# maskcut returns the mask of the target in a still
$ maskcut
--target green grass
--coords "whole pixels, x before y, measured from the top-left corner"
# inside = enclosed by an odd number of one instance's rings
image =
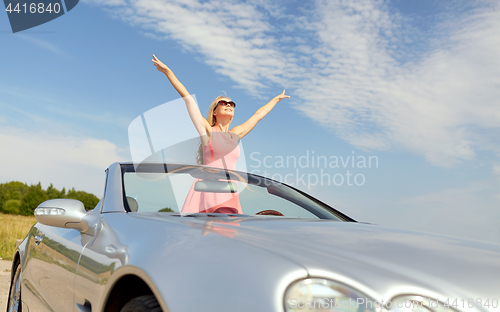
[[[36,223],[36,220],[34,216],[24,216],[4,214],[0,213],[0,257],[4,260],[12,260],[13,255],[15,250],[16,239],[24,239],[28,233],[32,225]]]

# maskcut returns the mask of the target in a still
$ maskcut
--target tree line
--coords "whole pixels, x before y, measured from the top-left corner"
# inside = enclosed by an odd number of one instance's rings
[[[93,209],[100,200],[93,194],[82,191],[77,191],[73,188],[67,192],[65,188],[59,190],[50,184],[45,191],[41,185],[41,183],[29,185],[16,181],[0,184],[0,212],[6,214],[29,215],[33,215],[34,211],[39,204],[49,199],[66,198],[80,200],[84,205],[86,210]]]

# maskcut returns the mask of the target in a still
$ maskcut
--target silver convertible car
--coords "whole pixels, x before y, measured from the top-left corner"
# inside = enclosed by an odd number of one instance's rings
[[[104,197],[93,210],[86,212],[82,203],[76,200],[60,199],[45,201],[35,211],[37,222],[15,252],[12,269],[12,284],[9,296],[8,311],[37,312],[152,311],[192,312],[205,311],[260,311],[419,312],[500,311],[500,245],[389,228],[358,222],[329,206],[294,188],[263,177],[236,171],[200,166],[184,165],[115,163],[107,169]],[[216,204],[217,209],[200,210],[204,204],[228,196],[237,199],[239,207],[226,207],[223,202]]]

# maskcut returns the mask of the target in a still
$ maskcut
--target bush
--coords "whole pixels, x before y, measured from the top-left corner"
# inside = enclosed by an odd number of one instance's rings
[[[93,194],[82,191],[78,191],[73,188],[66,193],[66,189],[64,188],[60,191],[51,184],[48,186],[46,190],[43,190],[41,183],[29,186],[21,182],[14,181],[3,184],[0,184],[0,212],[10,214],[33,215],[34,209],[36,209],[39,204],[49,199],[66,198],[75,199],[80,201],[84,204],[86,211],[94,208],[100,200]]]
[[[0,184],[0,212],[3,211],[3,206],[7,201],[12,200],[22,200],[23,196],[28,192],[29,186],[24,183],[16,181],[12,181],[4,184]]]
[[[94,209],[97,204],[100,200],[93,194],[87,193],[83,191],[76,191],[74,188],[69,191],[68,192],[65,197],[71,199],[75,199],[81,201],[84,205],[85,209],[88,210]]]
[[[13,199],[9,200],[7,200],[3,205],[3,213],[12,214],[16,215],[20,214],[21,208],[21,200]]]
[[[45,201],[49,199],[46,193],[42,188],[40,182],[36,185],[31,185],[28,191],[24,196],[21,202],[20,214],[28,216],[29,215],[33,215],[34,211],[38,205]]]

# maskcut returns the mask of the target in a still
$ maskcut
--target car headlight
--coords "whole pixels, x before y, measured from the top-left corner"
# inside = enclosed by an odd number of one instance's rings
[[[317,278],[310,278],[296,282],[289,287],[285,293],[284,304],[286,312],[307,311],[320,311],[325,312],[329,311],[344,312],[376,312],[381,311],[381,307],[379,303],[369,298],[360,292],[346,285],[329,280]]]

